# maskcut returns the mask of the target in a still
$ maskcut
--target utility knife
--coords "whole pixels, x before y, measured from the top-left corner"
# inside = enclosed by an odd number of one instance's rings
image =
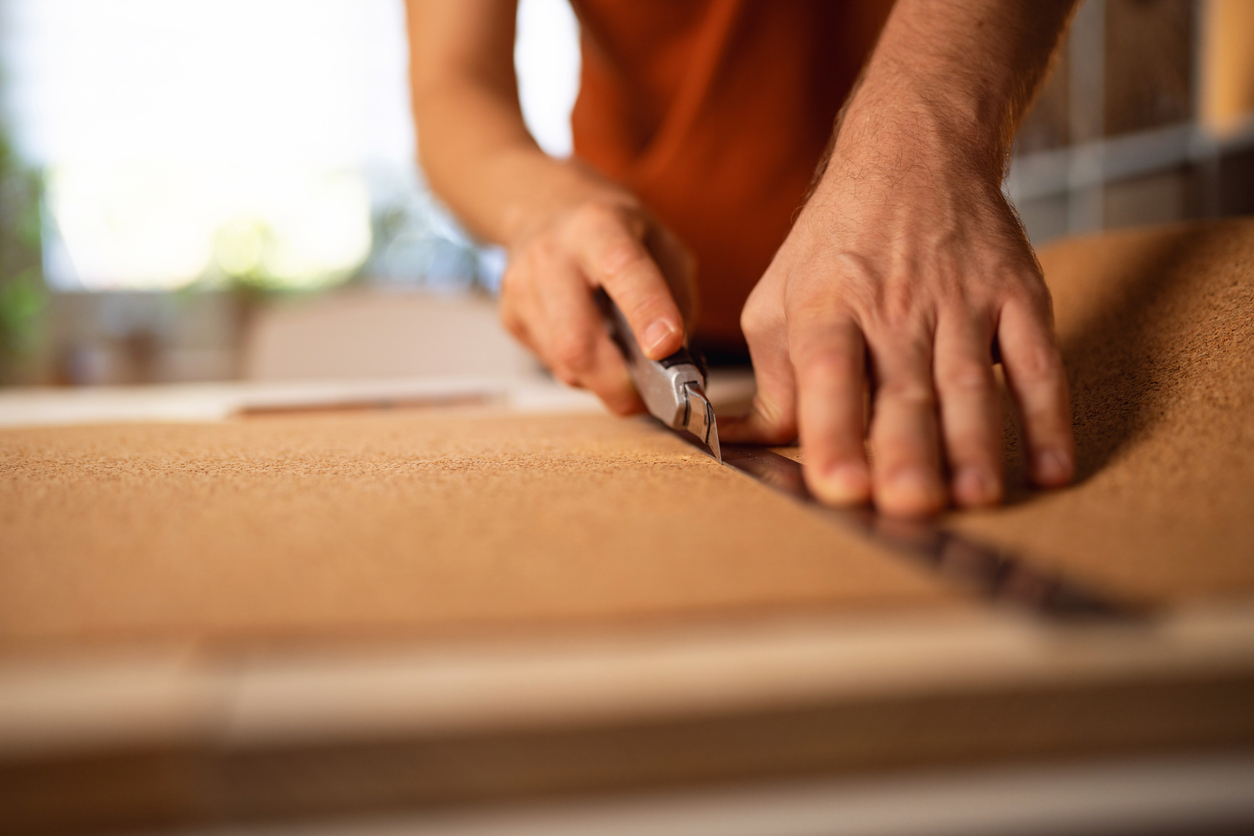
[[[623,353],[632,380],[650,414],[670,429],[689,436],[721,464],[722,460],[714,411],[706,393],[707,379],[704,364],[685,346],[662,360],[650,360],[641,349],[621,311],[602,289],[598,289],[597,296],[610,335]]]

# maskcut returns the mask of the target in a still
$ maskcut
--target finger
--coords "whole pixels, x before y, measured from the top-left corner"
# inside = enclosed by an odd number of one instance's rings
[[[790,443],[797,437],[797,428],[794,373],[788,347],[787,328],[782,308],[777,307],[768,313],[760,315],[747,307],[742,319],[742,330],[745,334],[755,375],[756,391],[750,411],[746,415],[719,420],[720,440],[732,442],[778,445]]]
[[[533,326],[543,322],[539,302],[531,277],[538,274],[541,268],[530,254],[524,253],[516,258],[512,257],[502,277],[498,310],[499,320],[508,332],[543,361],[544,355],[532,332]]]
[[[523,313],[519,304],[509,297],[502,296],[498,306],[498,317],[502,325],[508,333],[535,355],[539,356],[540,354],[527,326],[527,318]]]
[[[683,345],[683,320],[665,278],[641,241],[645,229],[630,230],[621,216],[614,209],[598,209],[588,212],[579,228],[579,239],[576,250],[580,265],[593,285],[603,287],[622,312],[644,353],[652,359],[661,359],[678,350]]]
[[[1031,477],[1039,486],[1054,487],[1066,484],[1074,475],[1075,459],[1068,387],[1061,357],[1054,339],[1048,311],[1038,306],[1012,299],[1002,309],[997,331],[1003,367],[1009,388],[1021,416]]]
[[[961,506],[987,506],[999,503],[1003,495],[1001,403],[993,371],[991,350],[993,326],[991,320],[971,321],[960,316],[943,317],[938,324],[933,365],[942,433],[951,479],[951,488],[955,503]]]
[[[533,328],[532,334],[543,333],[545,360],[558,378],[570,385],[586,388],[594,392],[610,410],[618,414],[629,414],[642,411],[643,405],[632,383],[622,353],[608,336],[602,317],[585,284],[574,275],[553,275],[542,287],[543,329]]]
[[[631,415],[646,412],[646,407],[632,381],[621,351],[605,332],[601,331],[596,337],[594,343],[594,371],[585,378],[582,385],[595,393],[610,410],[618,415]]]
[[[644,242],[666,281],[672,297],[684,318],[685,334],[694,326],[700,307],[700,297],[696,281],[696,259],[679,238],[663,225],[652,225],[646,234]]]
[[[865,448],[865,344],[860,330],[853,321],[837,324],[802,324],[790,339],[793,350],[798,396],[798,416],[801,445],[805,455],[804,474],[811,491],[824,503],[836,505],[859,504],[871,499],[871,482]]]
[[[889,515],[914,516],[936,513],[945,505],[946,493],[941,476],[941,459],[931,361],[931,334],[922,334],[903,340],[899,332],[877,339],[868,334],[875,377],[874,409],[870,433],[874,498],[878,508]]]

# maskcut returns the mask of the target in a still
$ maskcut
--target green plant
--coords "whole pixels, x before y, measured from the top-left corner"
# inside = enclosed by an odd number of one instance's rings
[[[41,182],[37,173],[24,166],[16,156],[6,134],[0,130],[0,382],[14,382],[19,376],[19,367],[31,358],[42,342],[47,293],[41,270],[40,213]]]

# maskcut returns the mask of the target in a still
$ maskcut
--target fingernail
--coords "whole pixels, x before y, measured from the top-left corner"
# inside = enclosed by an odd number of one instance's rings
[[[987,468],[977,465],[969,465],[960,470],[954,480],[954,494],[959,503],[965,505],[983,505],[995,503],[1000,499],[1000,492],[996,481],[992,474]]]
[[[1047,449],[1039,453],[1036,458],[1036,481],[1042,484],[1052,486],[1064,484],[1072,477],[1073,467],[1070,455],[1059,449]]]
[[[671,324],[663,320],[657,320],[647,327],[644,336],[644,345],[647,352],[656,352],[664,342],[668,340],[675,331]]]
[[[937,486],[936,478],[920,468],[907,467],[896,471],[887,481],[877,499],[886,512],[907,515],[919,515],[933,513],[943,505],[944,500]]]
[[[839,463],[821,472],[816,480],[816,494],[823,503],[835,505],[846,505],[863,503],[869,499],[870,491],[869,472],[864,464]]]

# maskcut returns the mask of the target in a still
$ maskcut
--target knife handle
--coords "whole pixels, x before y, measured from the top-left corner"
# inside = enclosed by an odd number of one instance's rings
[[[704,364],[695,353],[684,347],[665,358],[656,361],[645,356],[620,309],[602,288],[598,288],[594,295],[605,319],[609,333],[624,355],[633,383],[651,413],[669,426],[682,427],[688,406],[687,385],[694,382],[704,389],[706,376]]]

